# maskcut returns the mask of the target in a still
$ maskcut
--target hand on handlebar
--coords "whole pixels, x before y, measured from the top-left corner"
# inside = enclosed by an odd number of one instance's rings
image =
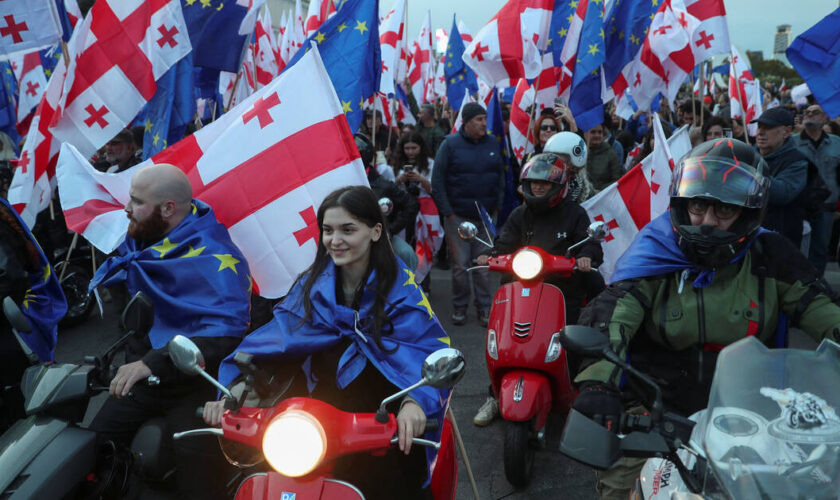
[[[220,427],[222,416],[225,410],[224,405],[224,400],[217,401],[210,401],[205,403],[204,409],[202,417],[207,424],[216,427]]]
[[[109,395],[120,398],[127,396],[134,385],[139,381],[152,376],[152,370],[141,360],[125,364],[119,367],[116,374],[112,380],[109,387]]]
[[[421,436],[424,432],[426,425],[426,416],[422,408],[412,400],[408,400],[402,406],[397,416],[399,447],[407,456],[410,452],[413,438]]]
[[[592,270],[592,262],[591,258],[587,257],[583,257],[576,259],[576,266],[578,270],[584,272],[588,272]]]
[[[484,266],[488,265],[489,257],[488,255],[480,255],[475,259],[475,263],[480,266]]]

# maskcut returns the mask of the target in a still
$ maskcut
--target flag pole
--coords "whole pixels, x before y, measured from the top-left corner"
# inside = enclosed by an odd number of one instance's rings
[[[390,115],[395,124],[397,123],[396,117],[396,113],[394,109],[393,103],[394,99],[388,97],[388,106],[391,112]],[[390,147],[390,141],[392,137],[392,133],[394,128],[389,122],[388,124],[388,136],[386,146],[386,148]],[[391,153],[393,154],[393,150]]]
[[[697,116],[696,109],[696,100],[694,97],[693,91],[695,80],[692,72],[690,75],[690,83],[691,89],[690,94],[690,98],[692,102],[692,126],[696,126],[696,120]]]
[[[699,77],[700,79],[700,89],[699,93],[700,99],[700,126],[702,129],[704,122],[704,115],[703,110],[705,94],[705,80],[704,76],[705,62],[704,60],[700,65]]]
[[[740,82],[738,77],[739,76],[735,75],[734,80],[736,88],[738,95],[739,104],[741,109],[743,126],[744,128],[744,135],[746,144],[750,145],[749,134],[747,126],[746,117],[746,111],[744,101],[744,96],[742,95]],[[730,58],[734,57],[730,52]],[[730,77],[730,82],[732,81],[732,77]],[[729,71],[731,71],[735,68],[733,68]]]
[[[238,73],[233,85],[231,95],[228,101],[226,108],[228,110],[230,109],[232,102],[236,93],[236,91],[242,75],[243,70],[240,66],[240,70]]]
[[[535,119],[535,115],[537,107],[537,100],[540,78],[541,78],[542,70],[538,75],[534,83],[534,101],[532,105],[532,109],[530,115],[527,135],[527,139],[532,142],[531,138],[533,130],[533,124]],[[540,60],[542,61],[545,52],[544,50],[540,52]],[[533,138],[534,143],[538,138]]]

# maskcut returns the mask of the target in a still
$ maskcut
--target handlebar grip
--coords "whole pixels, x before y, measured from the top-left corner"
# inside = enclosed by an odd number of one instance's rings
[[[196,408],[195,413],[194,413],[197,418],[203,419],[204,407],[205,406],[200,406]]]
[[[438,419],[427,419],[426,424],[424,431],[424,433],[435,432],[440,428],[440,424]]]

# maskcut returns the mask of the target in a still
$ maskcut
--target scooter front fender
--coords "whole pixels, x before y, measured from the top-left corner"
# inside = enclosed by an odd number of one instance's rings
[[[544,426],[552,406],[551,386],[548,377],[543,373],[527,370],[513,370],[508,372],[503,376],[500,386],[498,398],[500,413],[505,420],[514,421],[528,421],[535,417],[535,429],[539,430]]]
[[[251,475],[241,483],[236,493],[235,500],[271,500],[285,498],[292,498],[296,500],[318,500],[322,499],[339,500],[364,500],[363,494],[354,486],[346,482],[321,476],[304,480],[283,476],[273,471]]]

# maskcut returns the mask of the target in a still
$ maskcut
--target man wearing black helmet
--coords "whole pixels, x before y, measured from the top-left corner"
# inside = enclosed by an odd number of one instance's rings
[[[568,135],[573,140],[555,141],[567,145],[566,149],[554,148],[556,152],[535,155],[524,165],[520,176],[525,204],[519,206],[511,213],[494,244],[490,254],[495,255],[511,253],[526,245],[537,246],[554,255],[564,255],[570,246],[586,238],[590,220],[585,210],[569,196],[569,180],[572,167],[572,157],[582,157],[582,165],[586,160],[586,145],[575,133],[561,132],[554,137]],[[567,325],[577,323],[579,313],[587,294],[587,275],[593,266],[601,262],[603,255],[599,242],[588,242],[575,251],[579,272],[565,278],[555,274],[546,281],[556,286],[564,293]],[[474,418],[474,424],[481,426],[489,424],[498,413],[498,404],[491,395],[480,408]],[[486,253],[477,258],[478,265],[486,265],[489,257]],[[600,291],[604,286],[603,280],[596,276],[600,283]]]
[[[727,345],[751,335],[772,347],[786,346],[786,329],[780,323],[780,312],[816,340],[829,338],[840,341],[840,312],[835,295],[795,246],[779,234],[760,227],[770,196],[766,162],[752,147],[733,139],[718,139],[697,145],[674,170],[670,194],[670,210],[646,226],[617,263],[612,286],[581,311],[580,323],[603,328],[617,354],[661,382],[666,409],[688,416],[706,406],[718,352]],[[588,364],[575,378],[580,391],[573,408],[612,429],[623,409],[619,389],[622,372],[609,362],[601,361]],[[626,498],[644,461],[625,458],[599,475],[598,490],[603,498]]]

